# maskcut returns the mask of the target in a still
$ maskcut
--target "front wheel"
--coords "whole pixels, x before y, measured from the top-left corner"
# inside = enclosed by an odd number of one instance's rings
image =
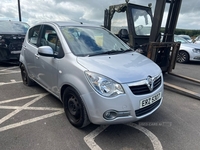
[[[88,118],[87,113],[81,98],[77,92],[76,91],[76,90],[70,87],[68,87],[64,92],[63,96],[63,100],[65,113],[70,123],[74,126],[78,128],[82,128],[88,125],[90,122]]]
[[[177,58],[177,62],[182,63],[187,63],[189,60],[189,54],[185,51],[179,51]]]

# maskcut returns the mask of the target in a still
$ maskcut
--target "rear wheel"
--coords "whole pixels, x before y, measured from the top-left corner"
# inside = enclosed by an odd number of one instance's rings
[[[23,64],[20,66],[21,71],[21,75],[22,79],[24,85],[31,86],[35,84],[35,82],[31,79],[30,79],[26,70]]]
[[[185,51],[179,51],[177,58],[177,62],[182,63],[187,63],[189,60],[189,54]]]
[[[65,113],[70,123],[74,126],[78,128],[82,128],[88,125],[90,122],[88,118],[87,113],[81,98],[77,92],[76,91],[76,90],[70,87],[68,87],[64,92],[63,96],[63,100]]]

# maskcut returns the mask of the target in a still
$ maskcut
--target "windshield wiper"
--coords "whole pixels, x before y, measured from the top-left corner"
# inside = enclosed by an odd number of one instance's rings
[[[122,53],[130,51],[133,51],[130,49],[125,50],[121,49],[122,50],[112,50],[104,52],[87,55],[90,56],[88,57],[93,56],[101,55],[108,54],[109,55]]]
[[[121,49],[122,50],[124,51],[122,52],[127,52],[134,51],[134,50],[130,48],[125,50]]]

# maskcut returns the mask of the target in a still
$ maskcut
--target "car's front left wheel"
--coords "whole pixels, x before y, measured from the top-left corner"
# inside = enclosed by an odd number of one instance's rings
[[[78,128],[82,128],[88,125],[90,122],[88,118],[86,110],[82,100],[80,96],[77,92],[76,90],[71,87],[68,87],[64,92],[63,96],[63,100],[65,113],[70,123],[74,126]]]
[[[177,62],[182,63],[187,63],[189,60],[189,55],[186,51],[180,50],[182,51],[179,51],[177,58]]]

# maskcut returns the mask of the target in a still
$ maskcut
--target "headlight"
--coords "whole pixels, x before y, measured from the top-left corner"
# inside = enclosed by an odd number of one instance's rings
[[[109,78],[99,74],[87,71],[85,72],[86,76],[86,77],[94,89],[96,91],[103,96],[109,97],[113,97],[124,93],[124,91],[121,85],[113,80]]]
[[[194,48],[193,51],[195,53],[200,53],[200,49],[198,49]]]

